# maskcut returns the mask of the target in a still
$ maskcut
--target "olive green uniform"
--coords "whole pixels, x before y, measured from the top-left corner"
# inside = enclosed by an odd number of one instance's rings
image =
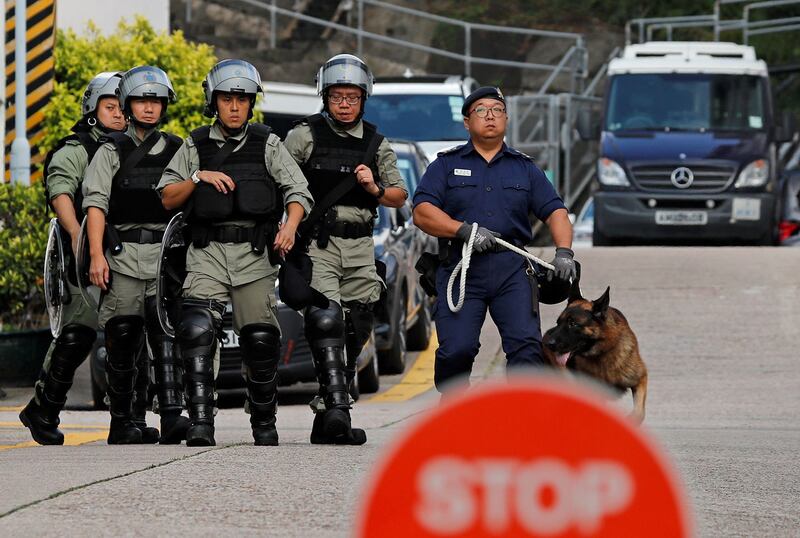
[[[112,274],[112,281],[108,292],[102,299],[99,315],[99,323],[102,327],[111,317],[130,315],[145,317],[145,298],[156,295],[156,269],[160,251],[160,243],[147,243],[123,242],[122,252],[113,256],[106,250],[106,259]],[[108,213],[111,190],[114,176],[121,167],[120,157],[113,142],[108,142],[101,146],[87,169],[83,187],[84,198],[83,209],[88,212],[88,207],[96,207]],[[162,231],[166,229],[166,223],[146,223],[144,224],[123,224],[115,226],[118,231],[125,231],[135,229],[144,229],[154,231]],[[151,155],[160,154],[165,148],[166,142],[162,136],[147,153]],[[143,141],[136,133],[135,129],[132,125],[128,127],[127,133],[138,147]],[[148,137],[152,131],[146,131],[144,139]]]
[[[186,262],[187,275],[183,287],[183,296],[198,299],[211,299],[225,303],[230,299],[234,307],[234,328],[237,333],[245,325],[253,323],[267,323],[279,328],[274,292],[278,269],[270,263],[267,251],[260,255],[253,253],[250,243],[222,243],[212,240],[206,247],[197,248],[192,245],[188,247]],[[301,204],[307,216],[313,204],[306,179],[277,136],[270,133],[266,144],[265,157],[266,168],[283,195],[284,207],[293,201]],[[169,184],[183,182],[199,169],[200,159],[194,142],[189,135],[168,165],[157,187],[159,193]],[[222,147],[226,140],[219,125],[215,121],[208,136],[218,147]],[[253,227],[256,222],[239,220],[214,223],[219,226],[232,226]],[[244,147],[248,134],[249,125],[242,133],[227,139],[239,141],[234,153]]]
[[[313,261],[312,286],[330,299],[340,304],[354,302],[369,304],[376,302],[380,297],[382,286],[375,269],[374,246],[372,236],[352,239],[331,236],[326,248],[321,250],[313,240],[309,248],[309,254]],[[379,176],[373,179],[385,188],[396,187],[408,192],[397,166],[396,155],[385,138],[381,143],[376,154]],[[301,166],[311,157],[313,150],[313,137],[309,124],[303,123],[294,128],[287,136],[285,144],[290,154]],[[338,221],[363,224],[372,222],[376,216],[372,210],[348,206],[334,206]],[[354,127],[344,130],[328,119],[329,125],[338,136],[362,139],[364,132],[363,122],[359,121]]]
[[[81,187],[85,172],[89,163],[87,151],[79,140],[68,140],[63,147],[54,153],[48,166],[48,172],[45,180],[50,201],[63,194],[68,195],[74,202],[75,194]],[[73,324],[78,324],[97,330],[97,314],[93,308],[86,304],[81,295],[78,287],[74,286],[68,278],[68,288],[71,299],[69,303],[63,306],[62,317],[62,326]],[[49,372],[51,357],[56,344],[55,338],[51,343],[44,360],[43,373]],[[89,132],[93,140],[99,139],[104,134],[99,128],[95,127]],[[44,383],[40,378],[36,385]]]

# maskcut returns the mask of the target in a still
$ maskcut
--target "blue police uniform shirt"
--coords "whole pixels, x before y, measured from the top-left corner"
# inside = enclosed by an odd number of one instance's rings
[[[453,219],[478,224],[507,238],[519,240],[526,243],[532,239],[532,233],[529,212],[543,222],[556,210],[566,206],[542,171],[534,164],[531,158],[503,143],[501,150],[487,163],[470,142],[441,153],[426,170],[413,197],[414,207],[426,201],[441,209]]]

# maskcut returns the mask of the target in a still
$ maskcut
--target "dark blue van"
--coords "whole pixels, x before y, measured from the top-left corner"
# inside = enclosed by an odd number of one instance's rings
[[[777,238],[780,198],[777,184],[782,171],[778,169],[777,145],[791,137],[789,131],[776,127],[766,63],[756,58],[753,47],[717,42],[652,42],[626,47],[621,57],[611,61],[600,137],[593,242],[596,246],[628,242],[683,242],[754,244],[773,245]]]

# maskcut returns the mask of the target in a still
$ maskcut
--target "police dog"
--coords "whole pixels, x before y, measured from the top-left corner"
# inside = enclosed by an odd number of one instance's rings
[[[590,301],[581,295],[577,277],[571,286],[567,306],[557,319],[557,325],[546,332],[543,337],[543,352],[545,357],[553,366],[588,376],[624,393],[631,388],[635,408],[630,416],[639,424],[644,420],[647,385],[647,369],[640,355],[637,339],[623,314],[615,308],[609,306],[609,287],[598,300]]]

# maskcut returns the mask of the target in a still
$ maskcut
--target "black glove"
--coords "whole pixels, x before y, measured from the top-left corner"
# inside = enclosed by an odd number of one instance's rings
[[[571,249],[564,247],[557,247],[555,256],[551,263],[554,267],[554,271],[548,271],[548,281],[552,279],[553,275],[562,280],[571,280],[575,278],[576,274],[576,269],[574,259],[574,253]]]
[[[496,236],[500,235],[481,226],[479,226],[476,233],[473,244],[473,250],[477,253],[483,253],[495,247],[496,243]],[[461,225],[456,233],[456,237],[461,240],[466,244],[469,240],[472,230],[472,224],[466,222]]]

